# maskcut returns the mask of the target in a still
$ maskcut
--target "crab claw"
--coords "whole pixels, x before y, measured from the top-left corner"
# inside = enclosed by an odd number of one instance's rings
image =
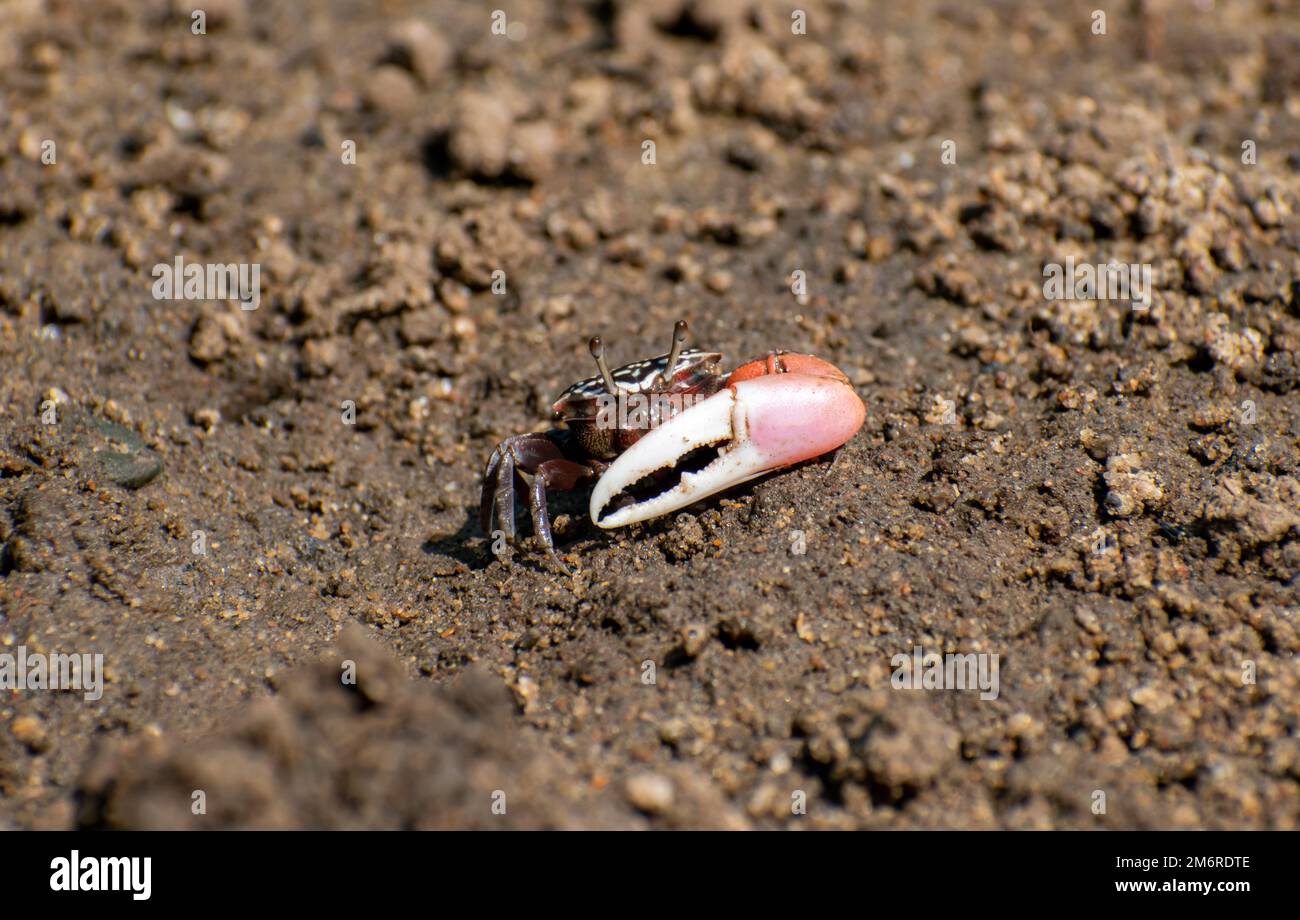
[[[590,519],[601,528],[619,527],[673,512],[771,471],[825,454],[843,445],[859,430],[865,419],[866,408],[842,373],[826,362],[807,356],[780,356],[780,367],[769,356],[766,370],[761,359],[737,369],[727,387],[682,412],[638,440],[615,460],[597,483],[590,500]],[[636,501],[604,514],[613,500],[625,491]],[[653,494],[657,487],[680,463],[682,471],[674,483]]]

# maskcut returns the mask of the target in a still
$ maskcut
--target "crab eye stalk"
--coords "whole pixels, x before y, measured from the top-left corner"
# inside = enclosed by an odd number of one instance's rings
[[[617,393],[615,382],[604,357],[603,344],[601,337],[597,336],[590,339],[589,348],[591,353],[596,362],[599,372],[607,391],[611,394]]]
[[[678,320],[674,327],[673,338],[666,363],[659,376],[662,384],[667,385],[680,355],[688,330],[688,326],[686,320]]]

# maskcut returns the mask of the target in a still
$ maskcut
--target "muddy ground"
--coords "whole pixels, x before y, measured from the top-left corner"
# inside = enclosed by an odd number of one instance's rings
[[[0,690],[0,827],[1297,828],[1300,818],[1300,13],[1292,2],[1110,3],[1102,35],[1090,3],[836,2],[789,4],[762,2],[205,2],[201,34],[188,2],[12,0],[0,12],[0,652],[103,654],[105,693]],[[819,354],[844,368],[870,411],[863,431],[838,454],[643,526],[605,533],[589,523],[580,493],[552,499],[566,578],[527,542],[497,559],[476,525],[482,463],[501,438],[546,427],[550,400],[591,368],[585,340],[599,332],[618,363],[661,353],[681,315],[698,343],[740,361],[777,347]],[[914,650],[999,655],[1000,692],[894,689],[894,656]],[[156,300],[154,265],[186,262],[259,264],[259,309],[224,300]],[[1068,260],[1151,266],[1152,302],[1045,297],[1043,267]]]

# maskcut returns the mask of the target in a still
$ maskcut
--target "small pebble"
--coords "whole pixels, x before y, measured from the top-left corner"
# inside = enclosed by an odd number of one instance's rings
[[[661,814],[672,806],[674,795],[672,783],[666,778],[660,775],[651,773],[641,773],[631,777],[626,784],[626,794],[628,802],[637,809],[650,815]]]
[[[12,723],[11,730],[16,740],[35,752],[40,752],[48,748],[48,736],[43,723],[39,718],[29,715],[16,718]]]

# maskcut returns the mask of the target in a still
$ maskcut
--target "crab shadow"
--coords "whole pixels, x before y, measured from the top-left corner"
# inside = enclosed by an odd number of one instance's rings
[[[426,539],[421,548],[426,554],[446,557],[464,565],[472,570],[485,569],[492,559],[487,542],[483,540],[477,524],[477,510],[466,507],[464,520],[456,531],[436,533]]]

